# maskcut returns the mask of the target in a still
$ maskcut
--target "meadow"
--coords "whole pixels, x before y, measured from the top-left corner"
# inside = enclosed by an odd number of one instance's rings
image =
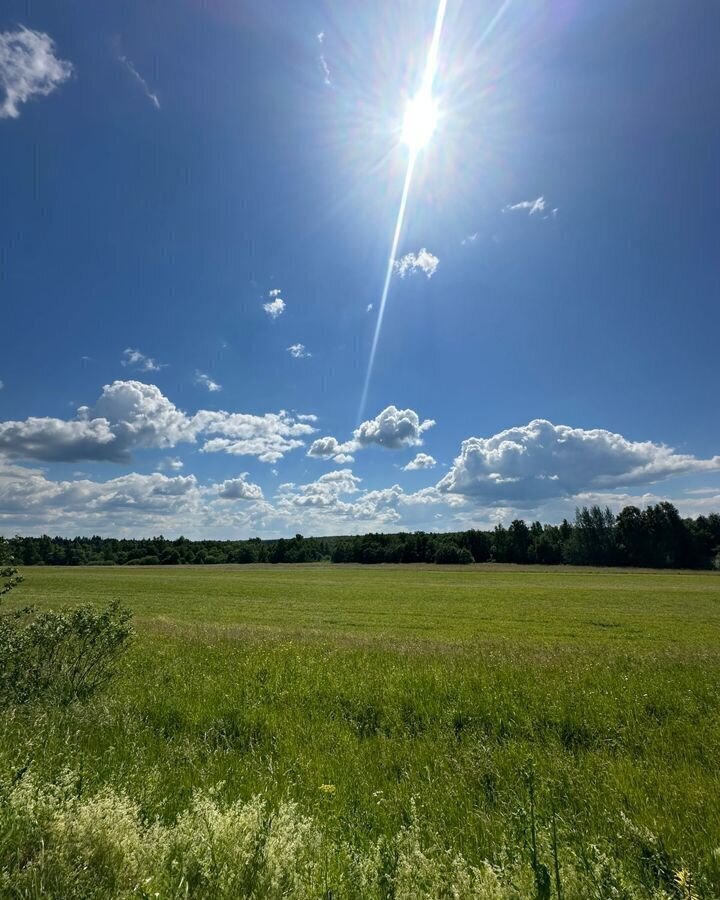
[[[309,897],[664,898],[717,898],[720,887],[720,573],[495,566],[294,566],[28,568],[11,604],[57,607],[119,599],[132,608],[136,638],[113,683],[85,705],[19,707],[0,714],[0,897]]]

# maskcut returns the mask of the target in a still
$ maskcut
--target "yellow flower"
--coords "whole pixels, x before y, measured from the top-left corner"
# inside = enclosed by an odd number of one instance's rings
[[[320,791],[329,795],[334,795],[336,792],[336,786],[333,784],[323,784],[318,787]]]

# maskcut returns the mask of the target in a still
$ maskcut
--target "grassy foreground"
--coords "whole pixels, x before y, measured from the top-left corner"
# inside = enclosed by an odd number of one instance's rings
[[[497,567],[254,567],[29,569],[13,603],[59,606],[118,598],[132,606],[138,637],[118,679],[88,706],[11,711],[0,717],[0,897],[421,897],[710,898],[720,894],[720,576],[713,573],[657,573]]]

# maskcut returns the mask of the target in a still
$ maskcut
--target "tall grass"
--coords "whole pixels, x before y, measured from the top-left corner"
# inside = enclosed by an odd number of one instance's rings
[[[720,890],[720,657],[709,599],[683,610],[691,635],[668,639],[652,620],[658,608],[668,615],[665,598],[656,602],[641,579],[621,589],[642,591],[631,617],[644,639],[618,641],[611,628],[592,627],[593,640],[576,641],[530,611],[533,587],[516,581],[506,600],[526,617],[526,634],[443,641],[374,636],[366,631],[311,631],[283,627],[284,599],[270,603],[264,614],[276,616],[273,633],[227,623],[233,600],[231,579],[225,608],[207,604],[205,623],[146,617],[118,681],[86,705],[13,710],[0,719],[0,896],[318,897],[711,898]],[[614,597],[603,610],[594,594],[587,613],[596,621],[610,621]],[[466,599],[453,600],[451,579],[444,614],[465,607]],[[388,590],[399,590],[390,573]]]

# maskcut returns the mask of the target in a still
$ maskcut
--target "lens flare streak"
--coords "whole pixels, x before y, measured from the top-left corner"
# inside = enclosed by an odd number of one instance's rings
[[[402,194],[392,241],[371,349],[358,416],[358,425],[362,422],[365,409],[391,281],[404,221],[407,204],[418,154],[425,142],[416,140],[407,141],[409,153]],[[434,110],[432,91],[437,69],[439,45],[447,6],[447,0],[439,0],[434,29],[421,85],[418,92],[409,104],[418,103],[420,97],[429,110]]]

